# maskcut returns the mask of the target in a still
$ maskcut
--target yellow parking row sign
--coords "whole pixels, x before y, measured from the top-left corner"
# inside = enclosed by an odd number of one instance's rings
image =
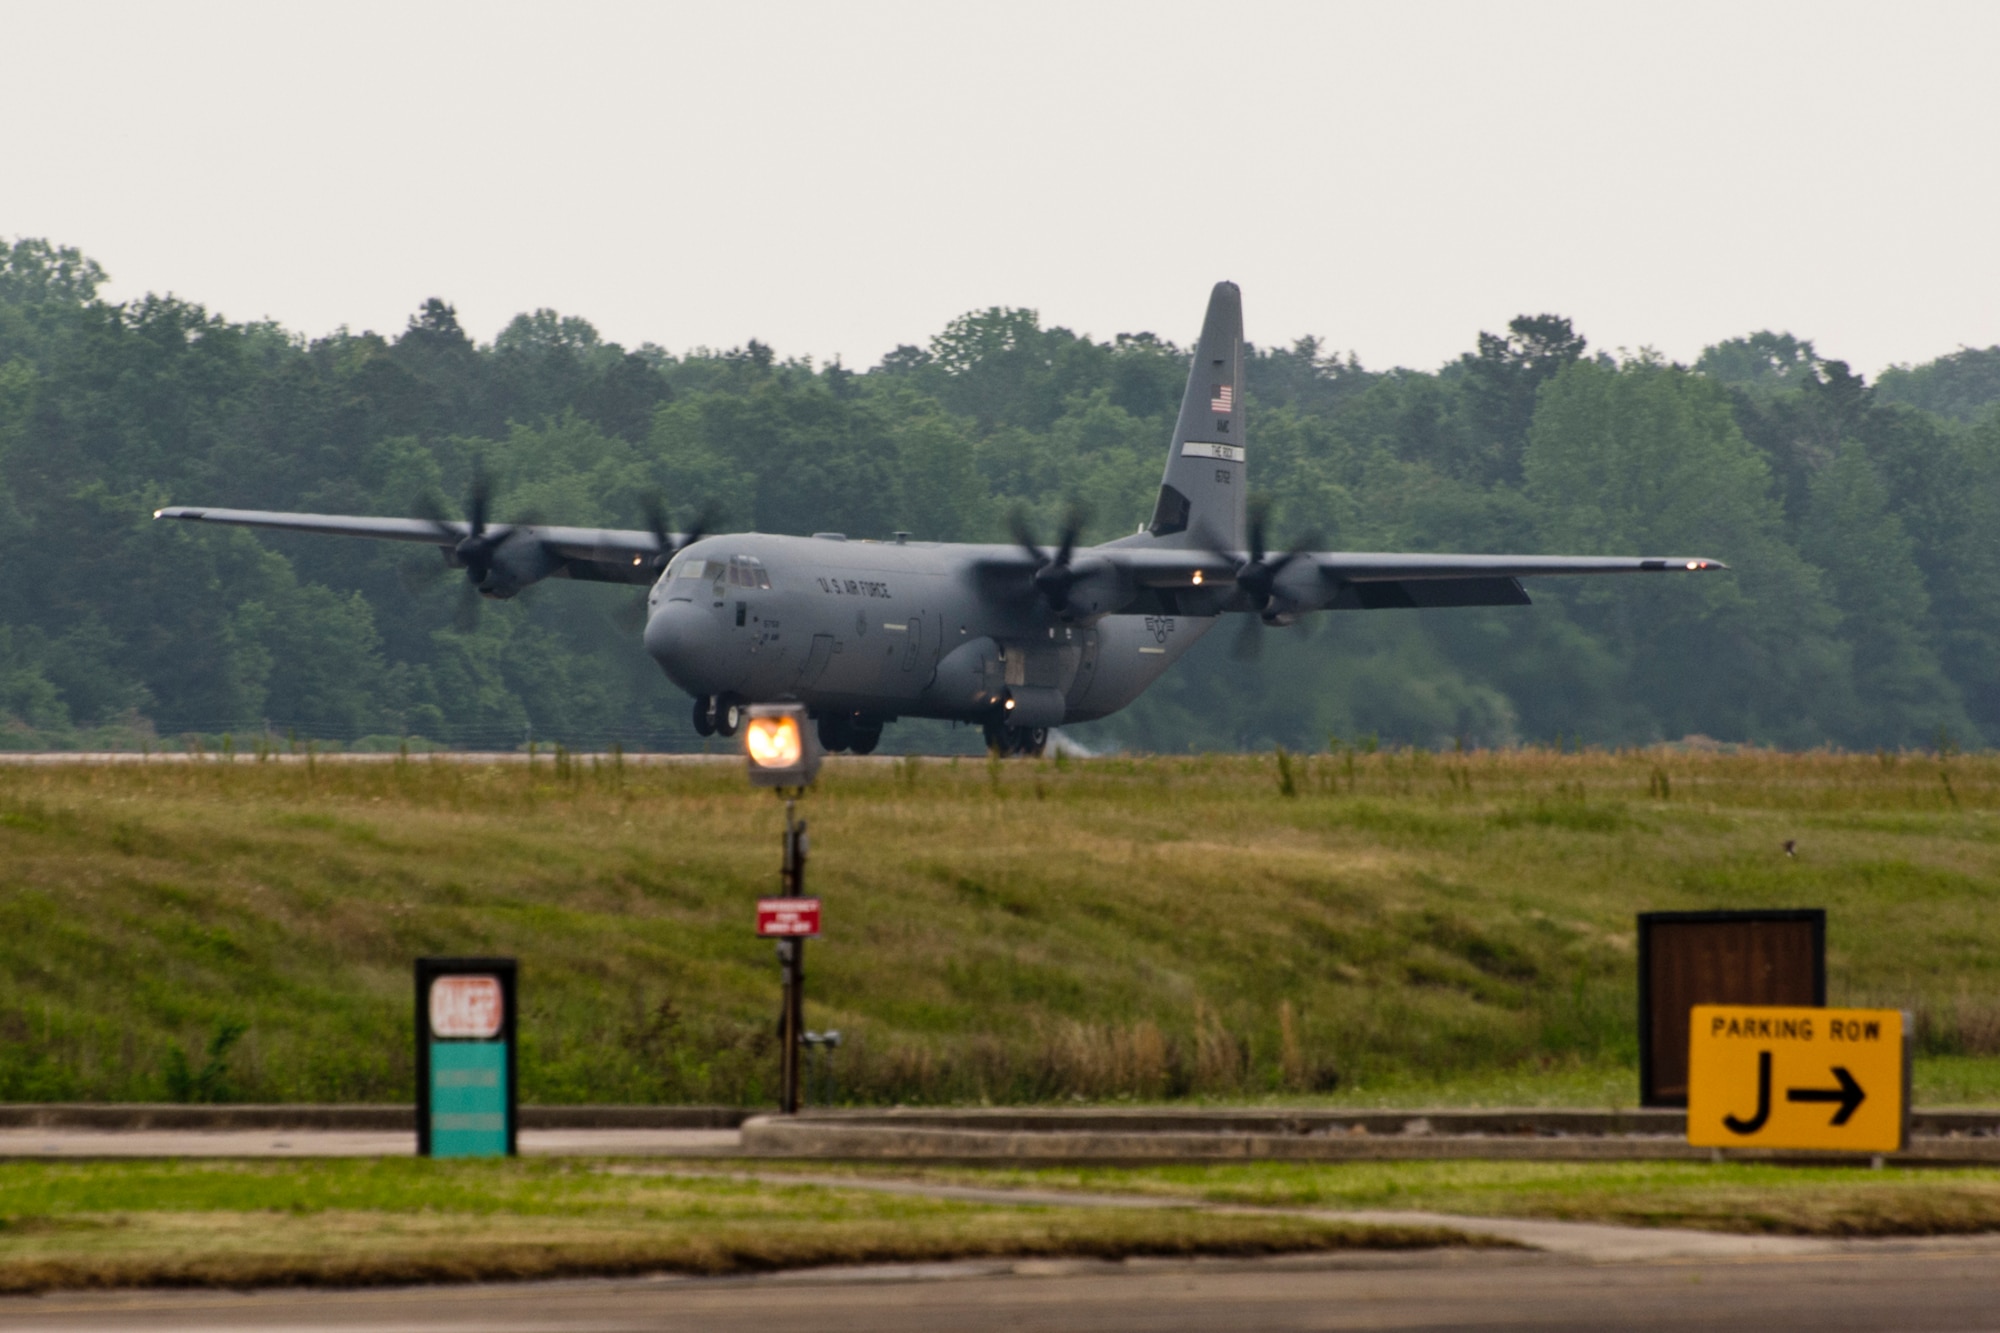
[[[1908,1066],[1905,1015],[1895,1010],[1697,1004],[1691,1009],[1687,1133],[1690,1144],[1711,1147],[1821,1149],[1878,1153],[1902,1150],[1908,1139]]]

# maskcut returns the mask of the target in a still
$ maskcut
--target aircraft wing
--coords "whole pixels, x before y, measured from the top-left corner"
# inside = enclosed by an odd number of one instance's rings
[[[647,531],[494,524],[487,530],[495,534],[509,534],[509,540],[533,540],[554,564],[551,574],[589,581],[651,584],[659,572],[652,559],[660,553],[659,537]],[[462,521],[329,515],[203,507],[173,506],[155,511],[154,518],[201,522],[328,535],[350,536],[427,544],[449,550],[471,530]],[[669,533],[670,540],[678,545],[679,538]]]
[[[1522,578],[1637,573],[1698,572],[1728,568],[1721,562],[1703,557],[1617,557],[1384,553],[1377,552],[1303,552],[1283,574],[1280,585],[1287,601],[1299,609],[1378,609],[1527,604],[1529,599],[1520,582]],[[1142,588],[1176,589],[1232,583],[1236,576],[1235,562],[1217,553],[1196,548],[1144,549],[1099,547],[1078,555],[1079,570],[1101,560]]]
[[[1317,604],[1330,609],[1385,609],[1529,604],[1530,599],[1520,583],[1521,578],[1636,573],[1695,572],[1726,568],[1721,562],[1699,557],[1608,557],[1351,553],[1314,553],[1308,557],[1329,597]]]

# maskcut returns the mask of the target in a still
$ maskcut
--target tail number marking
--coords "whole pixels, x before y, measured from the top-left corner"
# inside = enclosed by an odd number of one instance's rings
[[[1188,441],[1182,445],[1181,453],[1182,457],[1212,459],[1218,461],[1239,464],[1245,462],[1245,448],[1241,446],[1214,442]]]

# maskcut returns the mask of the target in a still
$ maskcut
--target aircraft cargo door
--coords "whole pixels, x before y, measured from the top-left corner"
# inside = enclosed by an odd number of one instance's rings
[[[810,689],[827,668],[834,651],[834,636],[830,634],[818,634],[813,636],[809,652],[800,672],[797,687],[801,689]]]
[[[928,687],[933,678],[942,640],[943,622],[941,614],[920,613],[910,617],[908,640],[902,665],[905,674],[904,688],[920,692]]]
[[[1071,709],[1080,708],[1087,697],[1098,665],[1100,647],[1098,630],[1093,627],[1082,630],[1080,652],[1077,667],[1066,692],[1066,700]]]

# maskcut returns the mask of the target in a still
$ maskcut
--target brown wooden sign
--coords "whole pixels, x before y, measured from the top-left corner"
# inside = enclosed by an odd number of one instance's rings
[[[1686,1107],[1688,1099],[1690,1014],[1695,1005],[1825,1005],[1825,912],[1821,909],[1773,910],[1642,913],[1638,916],[1639,1018],[1642,1105]]]

